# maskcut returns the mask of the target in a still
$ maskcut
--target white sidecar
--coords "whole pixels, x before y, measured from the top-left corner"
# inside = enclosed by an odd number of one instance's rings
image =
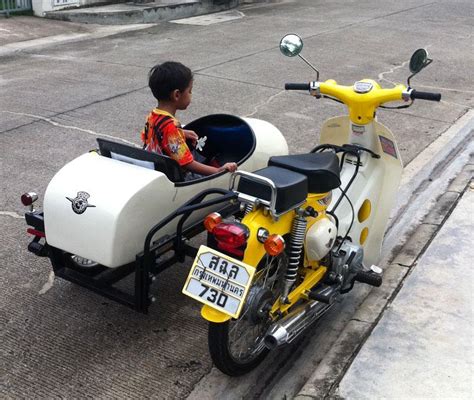
[[[66,165],[53,177],[46,190],[44,201],[44,229],[48,246],[88,259],[107,267],[114,268],[133,262],[139,252],[143,251],[145,238],[152,227],[195,195],[205,189],[216,188],[228,189],[229,173],[224,172],[192,181],[183,181],[182,172],[177,163],[169,158],[118,143],[99,140],[100,153],[92,152],[82,155]],[[221,164],[232,161],[237,162],[241,170],[252,171],[266,166],[270,156],[288,154],[288,146],[283,136],[276,127],[267,122],[251,118],[240,118],[229,115],[218,114],[203,117],[188,124],[185,128],[194,130],[201,137],[208,137],[201,154],[207,160],[215,159]],[[175,233],[178,220],[173,220],[154,235],[154,240]],[[186,222],[191,224],[202,219],[209,209],[194,212]]]

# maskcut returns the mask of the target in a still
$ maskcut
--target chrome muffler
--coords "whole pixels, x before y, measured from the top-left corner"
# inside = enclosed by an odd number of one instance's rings
[[[271,325],[267,331],[264,340],[265,346],[269,349],[273,349],[284,344],[290,343],[295,339],[308,327],[326,312],[332,306],[333,305],[311,300],[309,302],[300,306],[279,321]]]

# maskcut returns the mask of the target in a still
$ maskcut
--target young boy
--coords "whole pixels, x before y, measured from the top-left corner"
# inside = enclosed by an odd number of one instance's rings
[[[197,134],[193,131],[183,129],[175,116],[177,110],[185,110],[189,105],[191,101],[193,82],[193,75],[190,69],[178,62],[169,61],[155,66],[149,72],[149,86],[154,96],[158,101],[158,106],[148,115],[146,125],[141,133],[141,137],[145,149],[169,156],[174,159],[187,171],[185,180],[195,179],[201,176],[214,174],[226,170],[232,172],[237,169],[237,163],[227,163],[220,167],[209,166],[196,161],[186,143],[187,138],[195,145],[198,139]]]

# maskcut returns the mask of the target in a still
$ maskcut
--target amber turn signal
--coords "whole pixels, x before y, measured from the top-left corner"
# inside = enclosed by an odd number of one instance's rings
[[[208,232],[212,233],[212,232],[216,226],[222,222],[222,217],[219,213],[215,212],[214,212],[210,214],[204,219],[204,226],[205,228]]]
[[[267,239],[264,244],[264,247],[267,253],[272,256],[276,256],[283,252],[285,248],[285,242],[282,236],[275,234],[271,234]]]

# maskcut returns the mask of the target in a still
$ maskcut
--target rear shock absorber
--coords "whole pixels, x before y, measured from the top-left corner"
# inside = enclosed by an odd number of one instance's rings
[[[295,218],[293,220],[290,242],[288,249],[288,264],[285,276],[283,288],[280,300],[285,304],[289,304],[288,295],[292,286],[296,280],[298,268],[299,268],[301,256],[303,248],[305,235],[306,233],[307,221],[305,217],[305,209],[297,209]]]
[[[240,212],[242,213],[240,218],[236,217],[237,222],[238,221],[241,221],[246,215],[253,211],[254,206],[251,204],[245,203],[241,203],[240,206]]]
[[[246,215],[253,211],[253,207],[254,208],[252,204],[247,204],[249,203],[245,204],[244,213],[244,215]]]

